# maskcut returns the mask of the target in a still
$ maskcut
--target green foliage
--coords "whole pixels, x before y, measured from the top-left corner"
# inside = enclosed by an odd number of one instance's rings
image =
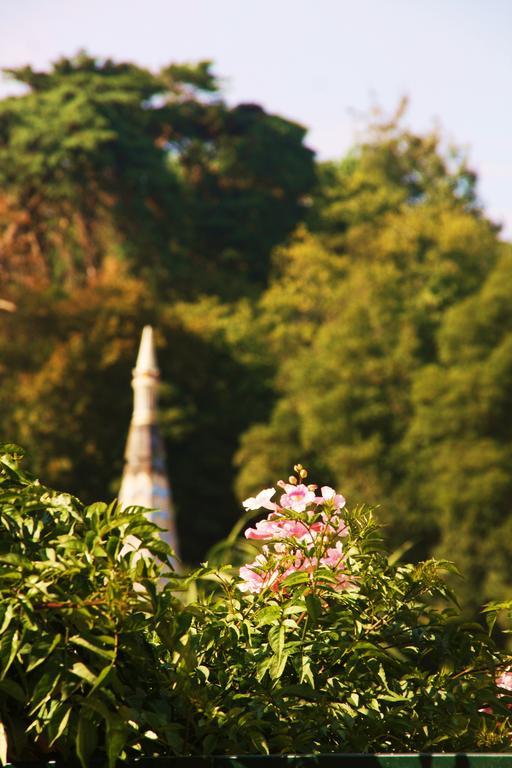
[[[4,444],[0,446],[0,762],[58,758],[68,765],[114,765],[138,756],[220,754],[310,753],[314,752],[506,749],[509,742],[508,695],[495,687],[494,679],[507,665],[480,626],[464,623],[450,605],[453,595],[441,576],[450,563],[430,561],[416,565],[394,565],[382,546],[371,512],[363,507],[343,512],[343,579],[327,564],[292,573],[258,594],[243,594],[232,565],[179,576],[171,570],[169,549],[141,509],[98,503],[85,507],[73,496],[49,490],[20,470],[21,448]],[[281,510],[293,522],[308,520],[303,513]],[[178,604],[176,593],[188,593],[188,600]]]
[[[257,594],[242,594],[230,566],[217,573],[217,597],[208,589],[204,601],[189,608],[193,615],[188,644],[187,674],[193,678],[195,687],[192,700],[195,729],[191,749],[200,753],[243,753],[380,752],[507,750],[510,740],[507,704],[512,700],[509,695],[500,698],[493,679],[506,665],[480,626],[463,622],[454,606],[455,597],[445,583],[442,572],[455,570],[449,562],[431,560],[415,565],[394,565],[383,547],[370,509],[362,507],[342,512],[350,533],[343,540],[344,570],[352,586],[337,591],[332,571],[325,567],[296,571],[279,583],[273,582]],[[307,514],[280,509],[286,519],[307,521]],[[482,714],[483,706],[492,707],[494,713]],[[298,546],[284,538],[284,546]]]
[[[251,104],[229,106],[224,102],[210,64],[172,65],[155,74],[129,63],[100,60],[84,54],[58,61],[45,73],[26,67],[9,73],[27,88],[23,95],[0,101],[0,233],[2,297],[18,307],[0,328],[0,411],[3,429],[27,447],[35,469],[49,484],[70,489],[86,502],[118,490],[131,407],[130,377],[141,327],[149,321],[159,329],[159,361],[162,371],[162,421],[179,519],[186,520],[192,495],[198,500],[199,536],[187,537],[185,524],[179,524],[185,558],[197,561],[232,526],[237,514],[233,461],[239,437],[254,419],[266,419],[269,405],[268,356],[260,361],[255,350],[266,346],[249,331],[255,314],[247,298],[257,294],[266,283],[271,249],[286,238],[305,214],[305,197],[314,183],[313,153],[304,146],[304,128]],[[197,493],[197,474],[205,478]]]
[[[197,563],[237,518],[236,500],[285,472],[298,453],[329,482],[341,485],[352,501],[387,502],[378,515],[394,548],[411,541],[410,558],[451,555],[456,544],[467,580],[462,592],[471,612],[491,598],[504,598],[511,583],[509,563],[511,462],[510,405],[506,383],[510,377],[510,251],[479,204],[475,177],[463,152],[447,146],[439,132],[417,135],[404,126],[404,103],[390,119],[377,114],[351,151],[341,160],[315,166],[301,127],[253,104],[226,105],[212,63],[172,64],[154,73],[130,63],[96,59],[82,52],[42,73],[27,67],[9,73],[27,88],[24,95],[0,101],[0,262],[1,300],[15,303],[18,311],[2,315],[0,334],[0,417],[5,431],[28,448],[36,470],[49,484],[67,488],[87,502],[117,492],[130,409],[129,382],[140,328],[149,321],[158,327],[159,360],[162,371],[161,413],[184,558]],[[193,513],[199,530],[190,536],[187,521]]]
[[[260,303],[260,328],[274,352],[277,363],[276,382],[278,397],[269,422],[255,426],[243,437],[238,458],[241,469],[239,493],[247,495],[259,484],[267,484],[275,474],[282,474],[299,447],[301,454],[356,501],[367,499],[376,504],[383,498],[388,499],[391,524],[407,510],[410,536],[423,540],[422,556],[435,537],[435,525],[420,512],[414,517],[417,501],[409,486],[409,472],[414,472],[414,458],[404,461],[404,438],[410,423],[413,407],[411,396],[414,374],[437,358],[437,333],[447,309],[475,291],[500,254],[500,246],[488,223],[461,209],[442,210],[425,203],[383,217],[372,233],[366,228],[363,242],[351,242],[348,253],[338,253],[325,245],[325,239],[304,232],[284,253],[280,253],[275,277]],[[393,538],[397,545],[403,541],[403,531]]]
[[[153,636],[170,637],[179,630],[174,597],[157,585],[159,579],[175,577],[170,568],[170,551],[139,507],[121,510],[114,504],[97,503],[84,508],[75,497],[47,489],[17,468],[23,451],[15,446],[0,446],[0,719],[8,739],[0,760],[25,760],[62,755],[68,764],[88,765],[92,756],[102,757],[104,765],[115,766],[118,756],[180,749],[180,730],[172,715],[176,696],[176,676],[172,668],[159,664],[159,650]]]
[[[465,154],[454,146],[444,149],[442,136],[436,130],[423,136],[413,133],[405,127],[403,119],[407,109],[407,100],[403,98],[393,116],[387,117],[375,109],[367,127],[357,144],[341,162],[326,162],[319,168],[320,182],[310,218],[312,229],[323,233],[334,247],[343,247],[344,237],[351,229],[356,231],[374,227],[381,217],[409,206],[427,203],[450,207],[454,202],[478,214],[479,208],[476,192],[476,176],[469,168]]]
[[[48,72],[35,72],[30,67],[10,71],[10,75],[30,89],[25,95],[0,102],[0,129],[3,139],[0,155],[0,176],[3,192],[15,207],[25,211],[27,219],[19,224],[20,230],[29,229],[34,237],[32,251],[37,248],[38,279],[69,285],[93,279],[107,251],[112,247],[123,248],[130,260],[140,267],[141,247],[145,248],[144,258],[149,266],[158,267],[166,240],[158,220],[175,220],[179,209],[179,194],[176,174],[168,165],[165,153],[157,146],[158,124],[153,110],[143,107],[162,87],[156,76],[131,64],[99,63],[84,53],[73,59],[62,59]]]
[[[210,548],[232,528],[239,514],[239,507],[233,488],[236,471],[232,463],[238,447],[239,436],[257,418],[266,418],[271,401],[270,386],[270,365],[266,351],[258,338],[253,338],[251,327],[254,321],[254,312],[249,303],[243,301],[236,305],[226,305],[211,297],[192,303],[179,303],[163,311],[157,323],[163,342],[158,351],[164,385],[161,392],[160,427],[167,443],[173,493],[178,515],[178,529],[181,555],[188,564],[201,561]],[[189,514],[193,510],[194,528],[191,534]]]
[[[15,236],[10,231],[7,267],[9,278],[17,279],[13,268],[20,246],[36,280],[71,286],[94,278],[106,255],[113,251],[126,258],[133,271],[150,279],[155,288],[165,286],[194,294],[206,289],[231,294],[230,284],[243,291],[251,280],[263,285],[267,274],[270,249],[290,233],[303,214],[302,198],[315,182],[311,151],[303,146],[304,129],[255,105],[227,106],[220,97],[208,61],[194,65],[171,65],[156,75],[133,64],[99,60],[82,53],[73,58],[58,60],[49,72],[37,72],[28,67],[8,71],[13,78],[27,86],[27,94],[0,101],[0,177],[9,223],[18,216]]]
[[[102,497],[112,480],[121,476],[124,446],[132,405],[130,379],[141,325],[155,318],[150,295],[144,286],[115,269],[111,275],[103,274],[94,287],[88,286],[74,291],[72,297],[33,290],[21,293],[17,312],[6,316],[0,334],[0,368],[2,377],[1,418],[4,434],[11,434],[29,450],[33,470],[52,486],[66,488],[87,502]]]
[[[87,503],[118,492],[127,432],[132,409],[131,372],[136,358],[140,329],[147,321],[157,326],[157,353],[162,375],[160,398],[160,429],[165,438],[180,538],[180,553],[186,562],[200,562],[209,548],[231,529],[239,513],[233,489],[233,457],[238,447],[238,437],[255,418],[265,418],[270,404],[270,365],[259,342],[248,333],[255,316],[247,301],[232,307],[213,298],[155,307],[149,290],[137,280],[124,274],[114,262],[101,272],[97,284],[74,291],[71,297],[25,290],[17,312],[5,316],[0,335],[0,419],[5,434],[12,434],[26,446],[34,471],[52,486],[66,488]],[[191,537],[187,520],[192,498],[197,529]],[[33,333],[36,325],[43,337]]]
[[[352,501],[387,502],[377,516],[387,525],[387,538],[395,548],[409,540],[412,560],[433,554],[460,558],[467,582],[462,594],[473,615],[484,602],[510,589],[509,553],[511,448],[507,400],[509,312],[509,247],[499,240],[495,227],[484,218],[478,206],[473,178],[462,157],[441,151],[439,136],[417,137],[394,122],[374,127],[369,136],[341,163],[324,166],[309,223],[288,246],[277,251],[271,283],[259,301],[259,332],[276,358],[275,403],[267,421],[254,424],[242,437],[237,459],[240,469],[237,486],[241,499],[283,472],[298,453],[331,483],[339,485]],[[446,375],[454,366],[448,354],[460,362],[452,378]],[[500,292],[495,306],[487,285]]]
[[[414,458],[415,469],[410,478],[416,484],[425,514],[436,512],[441,535],[440,553],[457,553],[457,560],[467,577],[464,593],[468,604],[474,608],[488,600],[505,599],[510,592],[510,564],[512,557],[512,521],[510,500],[512,492],[512,395],[510,389],[512,370],[512,257],[506,251],[478,294],[467,299],[446,313],[439,335],[439,361],[422,369],[415,376],[413,391],[414,414],[406,440],[407,449]]]

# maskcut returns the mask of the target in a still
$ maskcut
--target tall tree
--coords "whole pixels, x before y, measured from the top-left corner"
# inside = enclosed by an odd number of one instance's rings
[[[491,599],[504,599],[509,595],[511,583],[512,537],[512,249],[504,247],[505,252],[490,274],[481,290],[446,313],[439,334],[439,354],[437,362],[419,370],[414,378],[412,399],[414,410],[406,440],[410,487],[414,489],[419,511],[437,521],[440,531],[439,553],[457,561],[465,577],[462,588],[468,604],[474,608]]]
[[[104,255],[114,253],[127,259],[132,270],[155,282],[191,292],[228,290],[230,283],[247,290],[250,282],[265,283],[270,249],[288,235],[304,214],[303,198],[314,182],[312,152],[303,145],[305,129],[253,105],[226,106],[221,97],[210,64],[169,66],[156,75],[131,63],[100,61],[83,53],[71,59],[60,59],[49,72],[38,72],[29,67],[9,71],[10,75],[28,88],[26,94],[0,101],[0,180],[3,192],[0,220],[3,230],[2,272],[12,278],[21,254],[45,281],[71,286],[94,278]]]
[[[315,234],[304,234],[289,248],[280,250],[273,282],[261,300],[262,327],[277,360],[275,409],[267,423],[255,425],[243,437],[239,454],[239,493],[244,496],[298,460],[313,464],[323,476],[345,490],[352,501],[368,500],[381,505],[381,519],[387,523],[390,539],[397,545],[409,537],[415,545],[412,557],[426,554],[441,535],[437,519],[419,503],[411,479],[414,474],[414,457],[404,447],[414,408],[411,395],[415,375],[438,358],[437,334],[447,311],[478,291],[503,250],[495,228],[480,212],[473,183],[461,164],[451,167],[433,137],[415,137],[389,124],[372,144],[361,144],[340,166],[342,175],[326,174],[310,219]]]

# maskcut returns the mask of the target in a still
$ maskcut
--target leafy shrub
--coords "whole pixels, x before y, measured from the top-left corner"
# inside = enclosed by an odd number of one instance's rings
[[[196,680],[195,750],[207,752],[289,752],[456,751],[506,748],[510,743],[507,703],[512,696],[498,698],[494,679],[505,665],[481,626],[464,623],[457,612],[456,599],[442,578],[443,571],[454,569],[450,563],[430,561],[415,565],[394,565],[384,550],[370,509],[344,510],[344,499],[329,488],[322,488],[322,496],[315,496],[315,487],[301,484],[306,472],[298,464],[299,477],[286,484],[278,506],[271,501],[274,489],[267,489],[245,503],[250,510],[261,506],[271,510],[268,518],[246,532],[247,538],[267,541],[253,563],[240,569],[239,581],[227,567],[217,577],[223,592],[196,611],[189,635],[195,664],[187,670]]]
[[[51,756],[86,766],[94,759],[109,767],[138,755],[252,753],[505,749],[509,745],[511,692],[495,685],[509,665],[499,654],[481,626],[462,623],[441,573],[452,565],[430,561],[414,566],[393,563],[384,550],[370,509],[346,510],[344,499],[332,489],[303,485],[306,473],[299,464],[276,505],[271,488],[244,502],[252,513],[262,505],[270,514],[245,533],[259,548],[254,561],[237,571],[232,566],[202,567],[187,577],[172,572],[170,551],[142,510],[98,503],[84,508],[76,498],[47,489],[19,469],[20,448],[2,445],[0,453],[0,760],[28,760]]]
[[[28,760],[54,754],[66,757],[66,766],[79,759],[84,766],[95,755],[113,767],[118,756],[180,749],[179,727],[173,718],[176,679],[172,669],[159,662],[159,646],[150,639],[155,632],[168,639],[176,630],[176,602],[168,590],[158,587],[162,575],[173,576],[169,568],[170,549],[160,539],[158,530],[137,507],[122,511],[114,504],[94,504],[85,508],[74,497],[49,490],[19,470],[17,465],[22,453],[16,446],[2,445],[0,449],[0,740],[0,760]]]

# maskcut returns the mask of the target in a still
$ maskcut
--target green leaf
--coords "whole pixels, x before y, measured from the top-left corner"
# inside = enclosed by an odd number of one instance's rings
[[[284,587],[307,583],[310,581],[310,577],[308,573],[304,572],[294,572],[285,578],[281,583]]]
[[[29,566],[30,564],[29,560],[21,555],[14,552],[9,553],[0,553],[0,563],[4,563],[8,564],[15,565],[20,568]]]
[[[308,683],[313,689],[315,686],[315,682],[311,666],[311,660],[307,655],[303,655],[301,660],[301,664],[300,683]]]
[[[28,672],[32,671],[45,662],[60,643],[62,638],[60,634],[57,633],[53,638],[50,644],[46,646],[34,646],[33,650],[41,654],[33,658],[26,668]]]
[[[0,635],[1,637],[8,627],[11,621],[15,614],[15,607],[12,602],[7,604],[4,615],[2,623],[0,627]]]
[[[308,615],[312,623],[315,624],[320,616],[322,612],[322,606],[319,597],[315,594],[310,593],[305,596],[305,601],[307,609]]]
[[[115,768],[117,760],[126,743],[127,730],[123,718],[111,713],[107,721],[106,739],[106,743],[108,762],[108,768]]]
[[[104,658],[111,660],[114,654],[112,650],[106,650],[95,645],[89,641],[85,638],[79,635],[75,635],[69,639],[69,643],[70,642],[85,648],[98,655]]]
[[[280,617],[281,613],[281,609],[277,606],[267,606],[257,612],[254,617],[254,620],[257,626],[262,626],[266,624],[271,624]]]
[[[0,643],[0,654],[2,665],[2,672],[0,676],[0,679],[4,679],[17,654],[21,644],[19,632],[16,629],[15,631],[11,631],[4,634]]]
[[[2,721],[0,721],[0,761],[2,765],[6,765],[7,761],[8,747],[8,740],[7,731]]]
[[[360,697],[358,693],[354,692],[348,697],[347,701],[357,709],[359,706],[360,701]]]
[[[44,704],[51,696],[54,691],[59,685],[61,679],[60,675],[55,673],[54,669],[48,669],[42,673],[34,688],[30,701],[32,708],[28,713],[32,714]]]
[[[70,672],[80,678],[93,685],[97,682],[97,678],[88,668],[83,662],[77,662],[70,667]]]
[[[269,669],[271,661],[272,656],[267,656],[258,663],[256,667],[256,678],[260,683]]]
[[[96,724],[93,723],[84,709],[80,713],[77,727],[76,748],[77,755],[83,768],[87,768],[96,748],[98,736]]]
[[[64,705],[59,711],[59,715],[63,708],[64,710],[64,714],[61,719],[56,732],[55,736],[50,740],[50,745],[54,744],[60,737],[64,732],[69,721],[70,716],[72,711],[71,705]]]
[[[22,687],[16,681],[9,679],[0,680],[0,691],[5,693],[12,698],[19,702],[24,703],[26,699],[26,694]]]
[[[285,637],[285,630],[284,625],[280,624],[282,625],[272,626],[268,633],[268,638],[269,644],[276,655],[281,655],[284,649]]]
[[[291,602],[287,602],[284,608],[283,613],[285,616],[304,613],[307,610],[305,601],[300,598],[299,599],[295,599]]]
[[[26,451],[16,443],[4,442],[0,442],[0,455],[3,459],[6,456],[14,456],[21,459],[26,455]]]
[[[275,654],[271,657],[268,667],[269,674],[271,679],[275,681],[279,679],[282,675],[284,671],[288,657],[286,653],[282,653],[281,655]]]
[[[263,734],[256,730],[252,730],[250,737],[252,742],[258,751],[258,753],[261,753],[265,755],[269,755],[269,749],[268,744]]]
[[[91,695],[104,684],[113,668],[113,664],[109,664],[109,665],[105,667],[100,671],[96,677],[96,680],[89,694]]]

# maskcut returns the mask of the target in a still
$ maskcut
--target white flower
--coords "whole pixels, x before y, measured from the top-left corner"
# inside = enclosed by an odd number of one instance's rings
[[[275,493],[276,492],[274,488],[268,488],[260,491],[256,497],[251,497],[242,502],[244,508],[248,510],[256,510],[263,508],[274,511],[277,505],[270,500]]]

